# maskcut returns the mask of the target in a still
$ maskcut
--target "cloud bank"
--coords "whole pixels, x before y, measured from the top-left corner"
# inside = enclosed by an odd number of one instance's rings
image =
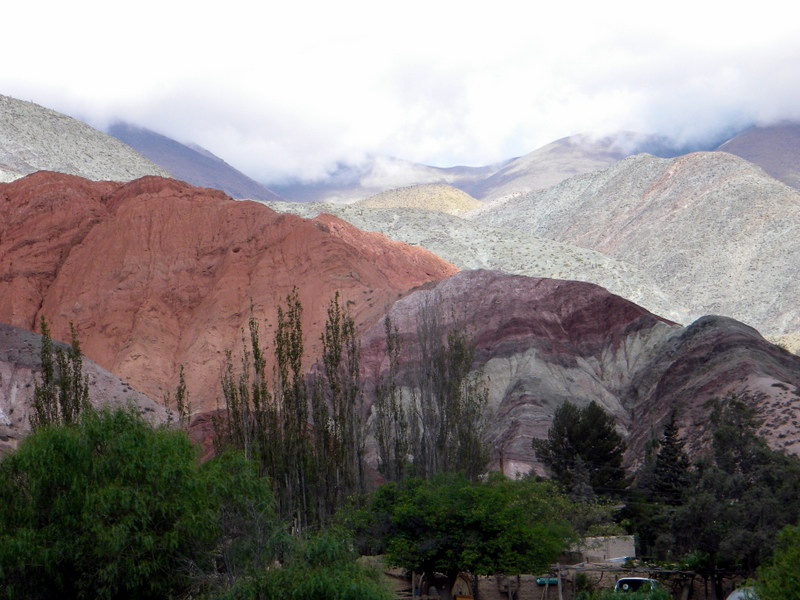
[[[87,0],[66,3],[49,1],[5,7],[6,43],[15,52],[0,76],[0,92],[68,113],[101,128],[120,118],[183,141],[197,142],[260,181],[321,177],[342,161],[356,162],[368,155],[387,155],[438,166],[489,164],[528,152],[558,138],[578,133],[605,134],[621,130],[664,134],[680,144],[699,144],[750,124],[800,118],[800,37],[794,17],[782,14],[786,3],[766,1],[743,11],[726,2],[673,2],[668,4],[572,2],[546,7],[527,2],[501,1],[492,5],[447,0],[385,4],[355,0],[328,3],[305,0],[257,8],[242,0],[211,4],[146,0],[125,6]]]

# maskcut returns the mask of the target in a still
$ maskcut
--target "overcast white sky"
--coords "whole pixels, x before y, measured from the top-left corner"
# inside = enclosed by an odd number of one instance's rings
[[[355,160],[371,152],[439,166],[488,164],[528,152],[563,136],[586,132],[605,133],[622,129],[670,135],[684,143],[718,135],[728,127],[800,117],[800,10],[785,0],[740,3],[696,0],[664,2],[532,1],[407,0],[402,2],[287,0],[276,2],[152,0],[118,3],[102,0],[12,2],[2,8],[4,59],[0,72],[0,92],[65,112],[101,128],[118,117],[183,141],[197,142],[253,177],[266,182],[288,176],[316,177],[341,159]]]

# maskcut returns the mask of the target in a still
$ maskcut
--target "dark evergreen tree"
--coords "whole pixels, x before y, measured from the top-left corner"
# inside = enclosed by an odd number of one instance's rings
[[[683,448],[683,441],[679,438],[674,411],[670,416],[659,444],[653,467],[650,491],[650,499],[674,506],[681,504],[683,496],[691,480],[690,461]]]
[[[731,394],[714,402],[711,418],[713,432],[711,456],[697,463],[691,486],[684,492],[683,503],[671,513],[670,525],[675,548],[679,553],[703,558],[694,566],[714,581],[714,590],[720,592],[717,571],[723,568],[751,575],[755,569],[773,550],[778,532],[786,525],[797,523],[800,516],[800,459],[773,451],[757,433],[759,425],[755,410],[758,397],[746,391]]]
[[[533,440],[533,447],[537,457],[544,463],[553,478],[571,492],[576,485],[582,485],[585,479],[584,470],[588,473],[589,484],[596,495],[620,495],[629,484],[622,462],[626,445],[620,434],[615,430],[613,418],[594,401],[582,409],[567,401],[557,409],[547,438],[543,440]]]
[[[636,482],[627,499],[623,515],[636,534],[638,554],[644,556],[654,556],[664,559],[675,559],[675,536],[670,524],[675,508],[682,504],[687,493],[693,484],[693,478],[690,461],[683,448],[683,442],[679,437],[674,410],[670,415],[660,438],[653,437],[647,445],[644,464],[636,476]]]

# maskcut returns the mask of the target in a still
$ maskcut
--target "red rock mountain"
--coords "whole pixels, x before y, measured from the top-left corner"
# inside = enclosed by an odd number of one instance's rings
[[[241,332],[251,313],[262,323],[262,342],[271,345],[276,309],[295,285],[304,308],[307,356],[313,356],[329,300],[338,289],[359,324],[376,319],[388,304],[415,286],[453,274],[456,268],[422,249],[391,241],[379,234],[365,233],[328,214],[312,220],[278,214],[258,203],[231,200],[221,192],[159,177],[146,177],[129,183],[93,182],[73,176],[42,171],[8,184],[0,184],[0,321],[33,330],[43,314],[52,324],[53,338],[66,340],[70,321],[74,322],[85,355],[156,399],[176,387],[178,365],[185,365],[190,399],[195,410],[215,407],[225,351],[241,349]]]
[[[567,400],[582,407],[594,400],[615,417],[618,428],[628,439],[627,463],[634,465],[643,457],[645,444],[652,435],[659,435],[669,415],[674,410],[691,454],[702,453],[708,442],[709,399],[745,389],[758,395],[755,405],[765,423],[761,432],[772,446],[800,454],[800,424],[791,416],[800,402],[800,358],[764,340],[755,330],[729,318],[705,317],[686,327],[673,324],[594,284],[509,275],[496,271],[465,271],[412,293],[395,303],[389,314],[401,338],[400,385],[410,390],[421,363],[416,348],[417,325],[421,312],[436,306],[443,329],[464,328],[477,343],[475,369],[481,369],[488,383],[491,418],[489,432],[496,468],[502,449],[505,473],[524,472],[537,465],[530,439],[546,437],[555,410]],[[379,322],[362,334],[363,364],[368,381],[375,382],[387,369],[384,324]]]

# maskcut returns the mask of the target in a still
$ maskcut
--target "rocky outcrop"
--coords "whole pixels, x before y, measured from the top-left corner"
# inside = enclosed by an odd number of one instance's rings
[[[10,181],[39,170],[47,170],[81,176],[93,180],[127,181],[148,175],[169,176],[168,173],[120,141],[70,117],[32,103],[0,95],[0,181]]]
[[[506,202],[486,205],[468,216],[484,224],[502,226],[602,252],[652,274],[658,286],[692,315],[721,314],[746,322],[766,334],[775,335],[800,330],[800,312],[796,300],[800,293],[800,280],[796,276],[796,258],[800,253],[800,192],[767,176],[762,170],[744,160],[723,152],[706,152],[666,160],[643,154],[628,158],[604,171],[572,178],[546,191],[522,196]]]
[[[29,432],[29,415],[36,380],[41,380],[41,335],[0,322],[0,455],[17,447],[18,441]],[[167,421],[167,412],[165,408],[90,360],[85,359],[83,365],[89,384],[90,401],[96,408],[109,403],[135,405],[152,423],[162,423]]]
[[[481,203],[466,193],[452,186],[444,184],[423,184],[412,186],[392,189],[356,202],[357,206],[365,208],[405,208],[431,210],[457,216],[479,207]]]
[[[231,200],[221,192],[194,187],[176,180],[148,177],[127,184],[97,183],[66,175],[41,172],[0,187],[0,320],[32,330],[43,314],[51,323],[54,338],[67,338],[70,320],[74,323],[85,354],[152,397],[159,398],[177,385],[178,365],[184,364],[193,409],[215,408],[225,350],[240,353],[242,332],[251,314],[262,324],[262,342],[271,346],[277,309],[295,285],[304,308],[307,359],[314,358],[328,302],[337,290],[359,324],[375,320],[385,306],[415,286],[453,274],[457,269],[426,251],[388,240],[380,234],[362,232],[335,217],[323,215],[313,220],[279,214],[257,203]]]
[[[545,438],[556,409],[566,400],[582,406],[594,400],[614,416],[618,428],[629,441],[628,463],[633,465],[641,458],[646,440],[659,434],[670,412],[675,409],[692,453],[702,452],[708,441],[708,401],[731,391],[749,390],[760,395],[757,408],[768,419],[762,432],[773,446],[799,453],[800,424],[780,412],[797,406],[800,381],[800,358],[766,342],[756,331],[731,319],[708,317],[686,328],[655,316],[640,307],[597,286],[586,283],[514,276],[494,271],[465,271],[411,294],[395,303],[388,314],[400,334],[402,346],[400,383],[409,391],[421,364],[416,352],[417,323],[423,310],[435,305],[444,328],[464,328],[476,343],[475,369],[481,371],[488,385],[491,416],[489,440],[494,450],[494,467],[500,466],[501,452],[505,473],[525,472],[532,468],[539,468],[531,447],[531,438]],[[366,379],[374,383],[387,371],[384,326],[379,322],[362,335]]]
[[[652,348],[648,368],[637,373],[631,381],[626,394],[631,400],[631,422],[638,424],[631,428],[629,459],[633,463],[643,458],[645,446],[653,431],[659,431],[673,409],[689,454],[700,455],[710,443],[709,430],[710,400],[731,393],[746,393],[763,424],[759,432],[774,449],[800,455],[800,422],[796,417],[800,401],[800,358],[781,347],[769,343],[756,330],[730,318],[709,315],[697,320],[678,335],[669,337]]]

